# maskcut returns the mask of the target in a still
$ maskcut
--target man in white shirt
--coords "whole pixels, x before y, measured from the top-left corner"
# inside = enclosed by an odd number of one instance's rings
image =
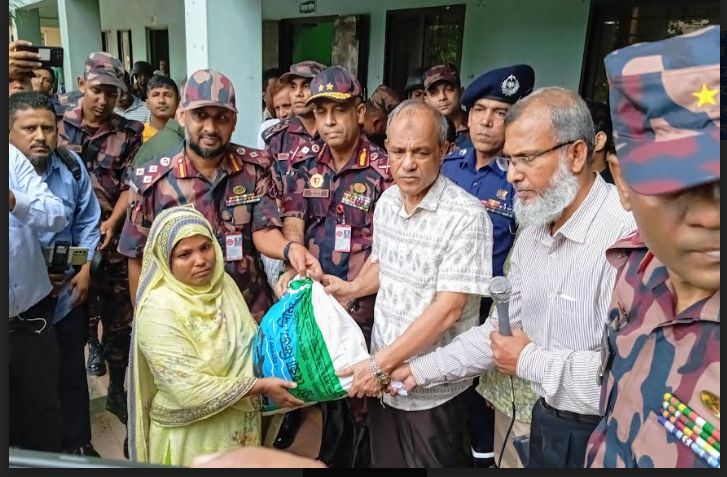
[[[389,116],[386,143],[391,171],[396,185],[386,190],[379,199],[374,215],[373,250],[362,271],[354,281],[348,283],[326,275],[323,280],[331,293],[343,302],[378,291],[375,306],[370,358],[340,372],[342,376],[354,375],[350,396],[378,396],[390,382],[389,372],[410,358],[448,344],[454,337],[477,324],[481,297],[487,295],[492,266],[492,224],[485,209],[477,199],[440,174],[440,166],[447,149],[447,121],[440,112],[420,101],[408,100],[397,107]],[[372,467],[466,467],[471,465],[467,399],[464,393],[471,385],[471,379],[416,390],[405,396],[386,396],[368,401]]]
[[[8,257],[9,281],[9,372],[10,408],[9,445],[28,449],[58,452],[61,444],[59,399],[58,395],[59,349],[52,323],[54,303],[50,296],[52,289],[38,236],[42,232],[61,232],[69,222],[73,210],[51,193],[26,157],[14,145],[9,145],[9,253]]]
[[[392,379],[404,380],[408,388],[444,382],[455,382],[494,367],[506,373],[531,381],[533,390],[541,397],[533,408],[528,467],[583,467],[587,439],[598,422],[600,388],[597,379],[600,356],[600,342],[617,271],[606,262],[605,253],[608,246],[635,230],[635,220],[621,207],[616,189],[590,170],[595,133],[586,103],[575,93],[561,88],[542,88],[514,105],[507,113],[503,155],[509,160],[508,179],[516,189],[515,215],[523,229],[514,246],[508,278],[512,286],[509,314],[513,329],[511,337],[499,335],[497,316],[457,337],[451,344],[428,355],[416,358],[392,373]]]

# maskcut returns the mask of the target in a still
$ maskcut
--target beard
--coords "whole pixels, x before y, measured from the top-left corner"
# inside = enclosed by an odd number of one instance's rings
[[[223,154],[229,145],[229,141],[221,145],[220,147],[212,149],[206,148],[202,148],[199,144],[195,142],[190,139],[188,134],[185,134],[189,146],[196,154],[205,159],[211,159],[216,158]]]
[[[516,197],[514,205],[514,212],[518,223],[523,227],[533,225],[537,226],[550,224],[561,216],[564,209],[573,202],[578,191],[578,181],[576,176],[571,173],[567,161],[561,158],[558,169],[551,179],[549,188],[530,203],[524,203]]]
[[[35,169],[43,171],[46,170],[49,160],[52,153],[45,155],[26,155],[26,156]]]

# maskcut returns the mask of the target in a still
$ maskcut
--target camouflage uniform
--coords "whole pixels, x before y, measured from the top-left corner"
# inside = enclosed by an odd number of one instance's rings
[[[101,206],[101,222],[109,218],[122,192],[128,188],[125,183],[126,168],[130,165],[141,143],[142,123],[128,120],[113,113],[105,123],[94,131],[83,124],[83,97],[76,104],[68,108],[58,122],[58,145],[79,153],[89,172],[92,186]],[[133,312],[129,296],[127,260],[115,251],[116,237],[108,250],[104,250],[105,264],[101,275],[94,277],[88,303],[92,339],[97,333],[96,327],[99,314],[103,324],[103,354],[109,365],[110,372],[109,399],[117,397],[119,389],[123,390],[124,376],[128,361],[131,327]],[[86,60],[84,76],[87,86],[110,85],[125,89],[122,66],[119,60],[106,53],[94,51]],[[118,413],[125,413],[119,406]],[[125,415],[119,418],[124,421]]]
[[[706,467],[710,463],[697,455],[659,423],[665,393],[670,393],[719,430],[719,402],[715,407],[704,391],[720,398],[720,300],[719,291],[676,314],[674,308],[677,301],[667,267],[650,252],[637,233],[613,246],[608,252],[608,260],[619,269],[602,347],[602,364],[599,379],[603,379],[600,407],[604,417],[589,439],[586,467]],[[611,89],[610,97],[616,145],[624,178],[631,189],[642,195],[679,194],[690,188],[720,180],[719,165],[719,27],[715,26],[700,31],[658,42],[637,44],[612,53],[604,59]]]
[[[452,64],[442,64],[433,66],[424,72],[423,77],[424,89],[427,90],[437,82],[444,81],[451,83],[457,88],[461,86],[458,69]],[[464,111],[464,121],[455,131],[455,136],[454,143],[456,147],[461,148],[471,147],[472,145],[467,124],[467,115]]]
[[[237,283],[254,318],[259,322],[264,314],[272,305],[272,291],[266,280],[260,256],[252,241],[252,232],[271,227],[282,227],[275,198],[271,196],[270,157],[263,151],[230,144],[220,165],[217,179],[212,183],[196,170],[184,150],[171,157],[158,158],[133,171],[130,178],[132,192],[129,202],[129,212],[122,233],[118,249],[121,254],[131,258],[141,258],[152,220],[164,209],[190,203],[203,213],[214,229],[219,242],[227,257],[226,242],[227,234],[242,233],[243,260],[226,261],[225,269]],[[234,91],[228,79],[219,73],[202,70],[191,76],[185,88],[182,106],[185,110],[200,108],[203,95],[214,95],[214,102],[234,104]]]
[[[311,136],[303,125],[297,116],[290,119],[282,121],[265,130],[262,135],[266,145],[265,149],[273,160],[272,174],[274,187],[273,194],[281,200],[285,193],[284,189],[287,185],[287,178],[292,175],[294,170],[313,160],[324,145],[317,132]],[[280,82],[291,82],[294,77],[312,79],[326,67],[322,64],[312,61],[304,61],[291,66],[290,71],[281,76]]]
[[[382,84],[377,87],[368,99],[367,105],[371,105],[383,111],[387,116],[401,103],[397,92],[392,88]]]

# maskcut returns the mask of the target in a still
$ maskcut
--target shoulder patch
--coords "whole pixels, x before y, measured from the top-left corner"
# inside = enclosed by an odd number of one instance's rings
[[[443,159],[446,160],[459,159],[465,157],[467,153],[468,149],[466,148],[457,148],[450,153]]]
[[[271,137],[279,133],[287,128],[290,122],[289,120],[285,120],[279,122],[263,131],[262,136],[263,140],[267,143]]]
[[[385,151],[378,149],[374,149],[371,153],[369,157],[370,163],[374,170],[378,171],[383,177],[386,181],[391,178],[389,159]]]
[[[267,151],[248,147],[233,145],[232,152],[236,159],[237,160],[258,165],[264,168],[269,168],[272,164],[272,160],[270,155]]]
[[[165,157],[157,158],[146,164],[145,167],[138,167],[134,168],[134,173],[130,175],[131,186],[139,193],[143,194],[153,186],[156,182],[172,170],[172,164],[176,164],[176,161],[172,161],[170,157],[166,156]]]

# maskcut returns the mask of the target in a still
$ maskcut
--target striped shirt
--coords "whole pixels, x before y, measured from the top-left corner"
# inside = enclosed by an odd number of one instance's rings
[[[392,186],[382,194],[376,205],[374,217],[372,261],[379,263],[380,286],[375,303],[371,350],[372,354],[392,344],[432,305],[438,292],[455,292],[469,295],[461,316],[425,353],[447,344],[456,336],[478,323],[480,297],[488,295],[492,266],[492,224],[486,210],[478,200],[441,174],[422,200],[411,213],[407,213],[399,187]],[[427,388],[417,388],[405,396],[384,396],[384,402],[397,409],[412,411],[430,409],[445,403],[467,389],[472,381],[461,381]]]
[[[600,342],[617,271],[606,260],[606,248],[637,229],[632,214],[623,209],[615,187],[597,176],[585,200],[571,217],[551,236],[548,225],[523,228],[514,246],[511,258],[511,269],[508,277],[513,289],[509,309],[512,327],[522,328],[531,341],[521,352],[517,365],[517,375],[530,381],[534,392],[556,409],[591,415],[599,414],[600,387],[596,381],[600,362]],[[448,346],[411,362],[412,372],[418,384],[449,382],[480,374],[494,366],[489,335],[497,328],[496,311],[491,319],[459,336]]]
[[[131,105],[125,110],[119,107],[115,108],[114,112],[126,118],[126,119],[138,121],[142,123],[150,122],[151,114],[144,101],[141,101],[138,97],[134,96],[134,99]]]

